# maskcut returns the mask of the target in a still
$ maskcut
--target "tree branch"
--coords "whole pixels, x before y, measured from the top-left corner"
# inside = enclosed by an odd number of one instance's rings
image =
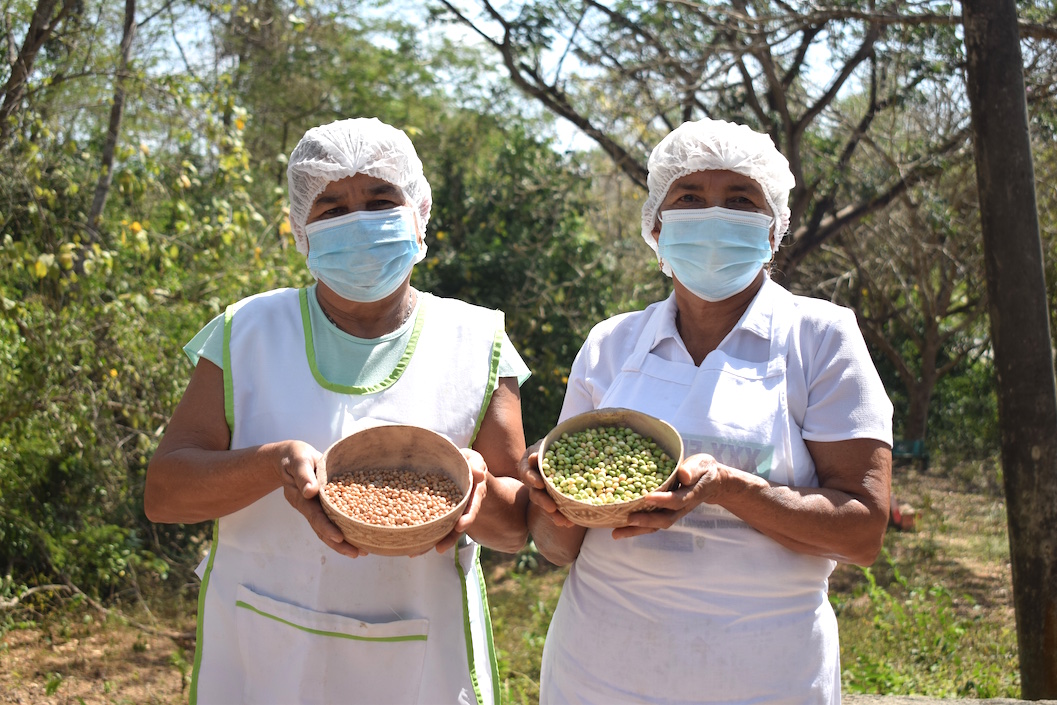
[[[11,72],[4,88],[4,100],[0,108],[0,150],[6,147],[11,134],[10,118],[20,106],[28,79],[39,50],[52,35],[57,27],[78,6],[79,0],[65,0],[58,14],[52,17],[58,0],[39,0],[33,14],[21,49],[11,67]]]

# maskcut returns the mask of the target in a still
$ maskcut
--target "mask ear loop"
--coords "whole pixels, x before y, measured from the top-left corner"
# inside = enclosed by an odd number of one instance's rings
[[[770,261],[773,262],[775,254],[781,243],[781,237],[777,231],[781,221],[778,210],[769,193],[764,192],[764,198],[769,208],[772,222],[768,228],[769,242],[771,249],[772,256]],[[773,237],[773,245],[769,239]]]
[[[660,234],[660,230],[663,220],[663,211],[659,210],[655,219],[655,229],[656,235],[654,240],[655,244],[654,248],[657,259],[659,270],[666,276],[671,277],[670,269],[666,269],[666,264],[660,254],[659,240]]]

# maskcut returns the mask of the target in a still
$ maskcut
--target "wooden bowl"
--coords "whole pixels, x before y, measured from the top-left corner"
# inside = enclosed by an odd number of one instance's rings
[[[394,424],[375,426],[356,432],[336,442],[327,449],[317,464],[316,475],[321,488],[326,486],[329,477],[337,477],[351,470],[397,469],[421,474],[442,471],[454,480],[462,494],[461,501],[444,515],[424,523],[408,526],[381,526],[360,521],[341,512],[321,491],[318,496],[325,513],[341,529],[346,541],[372,554],[388,556],[407,556],[420,554],[428,550],[451,531],[464,510],[472,487],[472,477],[469,465],[459,449],[445,437],[430,430],[416,426]]]
[[[678,432],[668,423],[643,413],[624,408],[601,408],[572,417],[560,423],[547,434],[541,443],[538,453],[541,468],[547,449],[564,433],[573,433],[590,428],[611,427],[622,427],[629,428],[642,436],[651,438],[667,455],[675,460],[675,469],[683,460],[683,442]],[[642,498],[618,503],[598,505],[580,501],[561,493],[543,472],[546,490],[562,514],[577,525],[593,528],[615,528],[627,525],[628,518],[631,513],[650,509]],[[656,491],[666,491],[674,484],[676,471],[674,469]]]

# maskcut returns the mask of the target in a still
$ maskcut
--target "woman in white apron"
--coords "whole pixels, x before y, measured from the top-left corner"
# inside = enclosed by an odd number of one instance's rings
[[[288,168],[291,230],[317,281],[311,288],[267,291],[228,307],[185,348],[197,367],[149,467],[143,503],[153,521],[188,523],[216,519],[212,548],[197,572],[202,580],[191,704],[498,703],[496,666],[479,557],[479,543],[514,552],[525,543],[527,494],[515,474],[524,446],[518,386],[529,373],[506,337],[502,313],[416,291],[409,285],[412,268],[425,254],[423,235],[431,204],[430,189],[412,145],[404,133],[371,118],[340,121],[308,130],[291,155]],[[346,542],[318,505],[315,465],[326,447],[361,427],[381,422],[411,424],[433,429],[462,448],[474,475],[473,497],[453,531],[430,552],[416,557],[373,556]]]
[[[666,420],[680,430],[686,449],[677,490],[650,495],[656,511],[633,514],[630,526],[614,530],[577,528],[559,514],[544,490],[533,448],[522,459],[522,478],[532,488],[528,527],[540,551],[557,564],[573,563],[547,635],[542,664],[541,703],[747,703],[832,704],[841,701],[837,623],[827,598],[828,577],[838,560],[867,565],[878,555],[887,521],[891,464],[891,406],[851,312],[822,301],[794,296],[767,278],[765,267],[789,224],[788,193],[794,182],[787,163],[768,137],[733,123],[707,120],[682,124],[657,146],[649,159],[649,196],[643,208],[643,235],[674,282],[673,296],[640,312],[620,315],[595,326],[574,362],[560,420],[599,407],[630,407]]]

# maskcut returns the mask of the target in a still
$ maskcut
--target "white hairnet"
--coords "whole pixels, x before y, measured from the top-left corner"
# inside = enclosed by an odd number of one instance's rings
[[[755,131],[745,125],[705,118],[697,121],[685,122],[670,133],[653,149],[648,162],[648,197],[642,208],[642,236],[656,253],[657,244],[652,235],[661,205],[674,181],[694,172],[713,170],[727,170],[749,177],[760,185],[774,217],[776,226],[773,247],[775,251],[789,226],[790,212],[787,204],[790,190],[796,185],[787,160],[777,149],[769,136]]]
[[[361,173],[386,181],[401,189],[412,209],[418,214],[423,231],[429,219],[432,204],[431,189],[423,174],[423,168],[412,143],[404,132],[373,118],[355,118],[341,120],[309,129],[292,152],[287,169],[290,205],[290,223],[298,251],[307,255],[308,243],[305,227],[312,205],[329,183]]]

